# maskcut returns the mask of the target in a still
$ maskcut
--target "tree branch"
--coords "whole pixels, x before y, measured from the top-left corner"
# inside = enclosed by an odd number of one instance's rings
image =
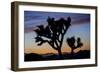
[[[50,46],[57,50],[57,47],[53,46],[55,45],[53,44],[49,41],[47,41],[49,45],[52,45]]]

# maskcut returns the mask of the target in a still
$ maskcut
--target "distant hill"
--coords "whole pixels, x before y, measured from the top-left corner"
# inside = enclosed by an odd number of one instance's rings
[[[35,53],[25,54],[24,55],[24,61],[38,61],[51,60],[58,60],[71,59],[83,59],[90,58],[90,51],[88,50],[81,50],[78,52],[73,54],[73,55],[69,53],[63,53],[63,58],[60,58],[58,54],[48,53],[49,54],[44,54],[40,55]]]
[[[31,54],[25,54],[24,56],[24,60],[27,61],[33,61],[38,60],[42,60],[42,56],[34,53],[29,53]]]

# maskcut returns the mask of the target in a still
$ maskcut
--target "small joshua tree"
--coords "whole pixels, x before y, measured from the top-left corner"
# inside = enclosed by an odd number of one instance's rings
[[[71,47],[71,54],[73,55],[75,49],[83,46],[83,43],[82,43],[80,38],[78,37],[76,41],[75,38],[76,37],[70,37],[72,38],[67,38],[66,42],[68,43],[69,47]],[[77,45],[74,44],[77,43]]]
[[[47,21],[48,23],[46,27],[45,27],[42,25],[37,26],[37,29],[33,30],[35,31],[37,35],[35,39],[36,39],[36,41],[38,44],[38,46],[42,45],[44,43],[48,43],[53,49],[57,50],[60,58],[62,58],[61,48],[63,43],[64,36],[66,32],[71,24],[70,25],[71,19],[69,16],[66,21],[64,18],[59,18],[61,19],[56,20],[53,18],[48,17]]]

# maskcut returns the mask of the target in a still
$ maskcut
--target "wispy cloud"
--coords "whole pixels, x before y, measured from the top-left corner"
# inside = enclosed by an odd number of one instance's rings
[[[72,20],[71,24],[72,22],[72,25],[81,24],[85,23],[90,22],[90,15],[89,14],[85,14],[73,13],[66,13],[52,12],[46,12],[32,11],[24,11],[24,27],[25,33],[29,32],[33,32],[34,27],[38,26],[36,25],[42,25],[40,24],[46,25],[47,23],[47,21],[46,21],[48,17],[48,16],[53,17],[56,19],[60,19],[62,17],[66,19],[67,19],[68,16],[70,16]]]

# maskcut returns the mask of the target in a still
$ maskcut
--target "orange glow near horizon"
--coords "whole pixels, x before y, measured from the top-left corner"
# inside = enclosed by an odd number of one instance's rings
[[[48,44],[47,43],[43,45],[38,47],[39,46],[36,46],[32,48],[25,48],[25,53],[34,53],[41,54],[54,53],[58,53],[58,51],[54,49]],[[70,53],[71,52],[71,48],[69,47],[64,43],[61,49],[62,53],[65,52]],[[88,44],[80,48],[75,49],[74,52],[77,52],[81,50],[90,50],[89,45]]]

